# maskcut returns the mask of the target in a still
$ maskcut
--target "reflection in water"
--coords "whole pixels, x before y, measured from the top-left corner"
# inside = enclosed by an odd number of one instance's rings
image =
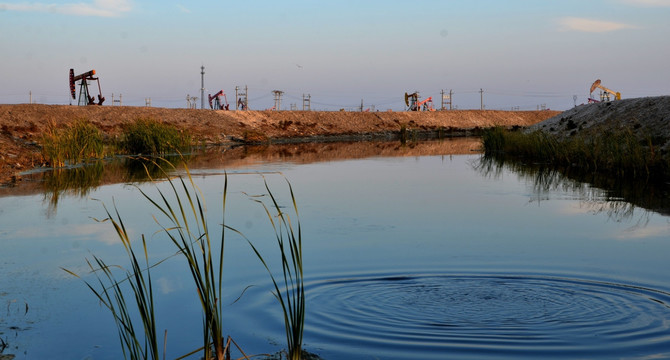
[[[14,188],[0,189],[0,196],[7,195],[43,193],[45,202],[48,203],[48,214],[53,215],[62,196],[87,197],[91,191],[102,185],[118,183],[135,183],[164,178],[166,174],[171,176],[184,162],[191,171],[203,170],[251,168],[260,164],[275,162],[287,162],[299,164],[376,157],[391,157],[470,154],[480,148],[480,138],[454,138],[449,139],[402,144],[396,141],[347,142],[284,144],[209,148],[199,152],[182,156],[167,156],[160,160],[134,157],[120,157],[107,161],[98,161],[82,166],[66,169],[59,169],[24,176],[25,181]]]
[[[55,214],[59,200],[62,195],[68,195],[82,197],[87,197],[91,190],[97,188],[101,183],[104,166],[103,161],[97,161],[87,165],[69,169],[57,169],[43,174],[44,202],[48,204],[47,213],[49,216]]]
[[[253,172],[233,179],[227,221],[269,252],[272,248],[262,214],[242,191],[254,193],[263,185],[259,172],[282,171],[299,192],[306,251],[305,261],[307,293],[306,347],[328,360],[360,358],[408,359],[669,358],[670,250],[668,218],[623,201],[624,197],[604,187],[582,183],[556,172],[478,159],[480,155],[444,157],[450,153],[472,153],[480,144],[462,140],[420,143],[404,147],[396,143],[311,144],[208,149],[187,159],[204,194],[213,199],[208,213],[213,222],[223,217],[219,204],[224,170],[234,174]],[[103,213],[98,203],[75,197],[94,197],[109,203],[116,200],[135,241],[157,229],[145,198],[125,186],[102,186],[113,182],[142,181],[145,166],[136,161],[133,166],[122,165],[131,159],[117,159],[118,165],[106,163],[99,172],[89,177],[80,174],[51,179],[51,196],[57,195],[58,214],[42,221],[43,205],[38,203],[48,183],[42,175],[10,191],[27,193],[32,185],[35,196],[0,196],[0,305],[0,337],[8,341],[16,358],[111,359],[122,357],[114,325],[84,285],[63,273],[59,268],[77,269],[92,252],[117,263],[126,256],[109,224],[98,224],[89,218]],[[243,240],[232,236],[227,242],[225,315],[228,332],[249,353],[278,352],[284,337],[283,318],[265,270]],[[200,339],[200,309],[183,263],[171,260],[155,268],[161,327],[170,331],[167,358],[185,354]],[[175,253],[163,237],[153,236],[149,242],[151,257],[159,260]],[[642,212],[650,223],[640,231],[628,232],[628,224],[607,220],[607,211],[613,219],[636,221]],[[601,216],[584,216],[584,209],[603,212]],[[77,176],[87,186],[75,187]],[[333,161],[367,157],[360,161]],[[387,155],[407,158],[379,158]]]
[[[483,156],[472,166],[485,177],[499,178],[506,168],[519,175],[520,179],[532,184],[534,200],[538,202],[548,199],[547,194],[558,191],[565,193],[574,194],[574,198],[578,199],[594,213],[605,213],[612,219],[616,221],[631,221],[636,213],[636,209],[644,209],[643,214],[638,218],[636,226],[645,226],[649,218],[649,210],[665,215],[670,214],[670,188],[667,183],[659,183],[639,181],[629,181],[612,178],[592,173],[581,173],[575,169],[551,168],[543,164],[528,164],[517,161],[506,161],[487,156]]]
[[[44,202],[48,204],[47,215],[51,216],[56,213],[59,199],[63,196],[71,196],[83,198],[87,197],[91,191],[104,184],[127,182],[142,182],[152,178],[162,178],[167,173],[173,172],[175,167],[188,160],[190,156],[169,156],[159,160],[140,157],[123,157],[107,162],[100,160],[84,165],[66,169],[57,169],[43,173],[39,182],[44,195]]]

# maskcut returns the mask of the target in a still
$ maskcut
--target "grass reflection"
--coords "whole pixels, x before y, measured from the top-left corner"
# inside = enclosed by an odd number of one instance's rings
[[[102,179],[105,166],[102,161],[96,161],[85,166],[80,166],[68,169],[62,168],[44,174],[42,185],[43,185],[44,202],[48,204],[48,214],[55,214],[59,199],[64,195],[68,195],[82,198],[87,197],[92,190],[100,186]]]
[[[558,191],[574,195],[576,199],[580,199],[592,213],[604,213],[611,219],[615,221],[631,221],[635,216],[637,209],[644,209],[643,213],[638,220],[638,226],[645,226],[649,219],[649,210],[665,215],[670,215],[670,188],[667,183],[644,180],[637,180],[615,178],[590,172],[582,171],[573,167],[551,167],[545,164],[527,163],[520,160],[506,160],[496,156],[482,155],[473,165],[474,169],[484,176],[492,178],[497,178],[507,171],[515,172],[524,182],[531,184],[535,202],[548,198],[547,193]]]
[[[165,155],[161,158],[178,167],[185,163],[191,170],[249,168],[261,163],[280,162],[290,162],[300,164],[377,157],[409,157],[439,155],[470,154],[480,148],[480,139],[472,137],[419,142],[403,145],[396,141],[346,142],[286,144],[260,145],[210,148],[186,155]],[[17,190],[24,193],[41,192],[49,208],[48,215],[55,214],[59,201],[63,196],[86,197],[99,186],[118,183],[137,183],[146,182],[151,178],[164,179],[163,169],[156,165],[155,157],[122,156],[111,159],[90,161],[89,163],[26,176],[36,181],[26,181],[18,187],[10,190],[15,194]]]
[[[59,200],[64,196],[70,196],[84,198],[101,185],[112,183],[119,183],[128,182],[139,183],[148,181],[153,178],[160,179],[166,177],[165,173],[157,164],[155,159],[143,157],[125,157],[110,161],[98,160],[90,163],[69,168],[60,168],[44,173],[41,184],[44,198],[44,202],[48,204],[48,214],[52,215],[56,213]],[[163,158],[171,163],[178,165],[188,161],[188,156],[171,155]]]

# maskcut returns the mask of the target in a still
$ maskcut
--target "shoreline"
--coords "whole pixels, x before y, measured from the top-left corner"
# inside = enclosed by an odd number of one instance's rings
[[[508,127],[529,127],[561,113],[557,111],[457,110],[426,112],[264,111],[233,111],[113,106],[85,106],[26,104],[0,105],[0,185],[9,186],[20,181],[24,172],[47,165],[41,153],[42,135],[52,127],[64,127],[78,119],[86,119],[99,128],[106,138],[112,139],[118,136],[125,125],[140,118],[151,118],[173,126],[192,135],[195,144],[209,146],[233,144],[292,143],[345,141],[367,141],[377,139],[399,139],[403,135],[413,139],[471,135],[478,130],[497,126]]]

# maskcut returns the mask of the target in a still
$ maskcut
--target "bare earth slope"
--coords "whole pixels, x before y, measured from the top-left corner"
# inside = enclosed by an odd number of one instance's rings
[[[670,151],[670,96],[637,98],[601,103],[582,105],[566,111],[535,125],[531,126],[528,131],[540,130],[559,137],[565,137],[574,135],[578,133],[585,135],[595,135],[607,129],[628,128],[639,137],[640,141],[646,141],[650,139],[664,152]]]
[[[124,125],[139,118],[152,118],[189,131],[199,143],[212,144],[223,144],[252,134],[271,139],[303,139],[398,132],[402,124],[409,129],[426,130],[451,129],[466,130],[496,126],[530,126],[559,113],[550,111],[480,111],[470,110],[427,112],[359,112],[275,111],[224,111],[131,107],[92,106],[84,107],[60,105],[19,104],[15,105],[0,105],[0,184],[20,177],[18,173],[45,164],[40,152],[41,135],[51,126],[64,126],[78,119],[87,119],[100,128],[106,135],[113,136],[119,134]]]

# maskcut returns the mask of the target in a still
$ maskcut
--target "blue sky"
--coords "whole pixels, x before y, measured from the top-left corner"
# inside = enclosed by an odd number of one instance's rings
[[[69,104],[67,73],[71,67],[78,74],[95,68],[100,78],[103,93],[111,104],[111,94],[123,94],[124,105],[144,105],[145,98],[151,97],[153,106],[186,107],[186,95],[200,96],[200,66],[204,64],[206,94],[224,90],[231,100],[236,86],[249,86],[250,109],[264,109],[273,106],[272,89],[285,91],[281,107],[287,110],[292,102],[301,106],[302,93],[311,94],[313,109],[334,110],[359,106],[361,102],[378,110],[403,110],[403,93],[418,90],[423,98],[433,96],[438,107],[441,89],[454,91],[453,104],[460,109],[479,108],[481,88],[486,109],[535,109],[540,105],[559,110],[571,108],[575,94],[578,104],[586,102],[590,85],[600,77],[603,85],[620,92],[624,98],[670,94],[670,0],[485,0],[463,1],[435,0],[239,1],[39,0],[0,1],[0,103],[28,103],[31,90],[36,103]]]

